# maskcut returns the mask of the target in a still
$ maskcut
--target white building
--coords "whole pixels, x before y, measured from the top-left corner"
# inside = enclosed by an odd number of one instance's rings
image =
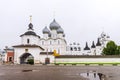
[[[49,30],[46,26],[43,30],[43,38],[40,38],[40,43],[39,41],[40,46],[42,46],[45,50],[43,51],[53,52],[55,49],[57,52],[58,53],[61,55],[65,54],[66,52],[66,48],[67,44],[65,38],[64,30],[62,28],[55,20],[55,18],[52,23],[51,21],[49,28],[51,29]]]
[[[0,51],[0,63],[4,61],[5,61],[5,55],[6,55],[5,51],[1,50]]]
[[[58,54],[63,55],[101,55],[101,52],[106,43],[107,43],[108,39],[104,33],[102,33],[100,38],[98,38],[98,40],[95,46],[94,41],[92,44],[91,48],[89,48],[87,43],[86,41],[86,45],[84,49],[85,50],[82,50],[79,43],[74,43],[69,45],[68,46],[66,41],[65,39],[65,35],[64,31],[61,26],[57,23],[55,19],[50,23],[49,29],[48,27],[46,27],[44,28],[42,32],[43,32],[43,37],[41,37],[35,33],[33,28],[33,24],[31,22],[28,26],[28,30],[25,33],[20,36],[21,38],[21,43],[22,44],[13,46],[14,48],[14,63],[17,64],[26,63],[28,59],[34,59],[34,63],[54,63],[54,56],[52,55],[54,50],[56,50]],[[103,44],[104,42],[104,46]]]
[[[73,43],[72,43],[68,45],[67,44],[66,51],[66,55],[82,55],[81,52],[82,52],[81,49],[80,44],[75,42]]]

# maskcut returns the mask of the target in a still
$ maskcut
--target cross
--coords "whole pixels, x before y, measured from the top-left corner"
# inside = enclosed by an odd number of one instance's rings
[[[32,15],[30,15],[30,23],[32,23]]]

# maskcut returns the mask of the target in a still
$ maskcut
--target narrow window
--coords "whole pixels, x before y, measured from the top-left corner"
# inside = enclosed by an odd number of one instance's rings
[[[82,48],[78,47],[78,51],[81,51],[81,49]]]
[[[28,45],[30,42],[30,40],[28,38],[27,41]]]
[[[73,51],[73,48],[71,46],[70,50]]]
[[[78,48],[74,47],[74,51],[77,51],[77,49]]]

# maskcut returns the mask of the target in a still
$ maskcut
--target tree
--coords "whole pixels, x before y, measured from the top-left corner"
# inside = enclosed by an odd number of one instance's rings
[[[117,53],[120,54],[120,46],[117,46]]]
[[[103,50],[103,54],[106,55],[119,55],[120,51],[120,46],[117,46],[114,41],[109,41],[106,46]]]

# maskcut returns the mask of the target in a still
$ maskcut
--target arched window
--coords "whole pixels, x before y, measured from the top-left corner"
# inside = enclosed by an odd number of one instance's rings
[[[78,48],[74,47],[74,51],[77,51],[77,49]]]
[[[28,40],[27,38],[27,44],[31,43],[30,42],[29,38]]]
[[[74,48],[70,47],[70,50],[73,51],[73,49]]]

